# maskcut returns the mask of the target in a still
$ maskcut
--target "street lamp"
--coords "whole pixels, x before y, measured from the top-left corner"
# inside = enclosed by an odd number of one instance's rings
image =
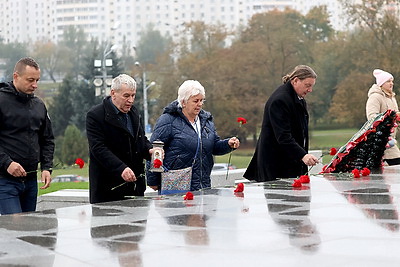
[[[107,67],[112,67],[112,59],[107,59],[107,56],[111,53],[117,49],[118,45],[114,45],[109,48],[109,42],[108,42],[103,52],[103,55],[102,60],[95,60],[94,63],[94,67],[99,68],[101,69],[102,73],[103,74],[99,76],[95,76],[95,81],[94,79],[93,83],[96,87],[96,90],[95,95],[98,96],[103,95],[101,94],[108,95],[109,93],[112,80],[112,76],[111,75],[107,75]]]
[[[112,67],[113,64],[112,59],[107,59],[107,56],[118,48],[118,45],[112,45],[110,48],[110,41],[109,38],[104,49],[102,59],[100,60],[94,60],[94,67],[99,69],[100,70],[101,70],[102,75],[96,76],[93,82],[93,83],[96,87],[95,96],[99,96],[103,94],[107,96],[110,92],[112,80],[112,75],[107,75],[107,67]],[[115,30],[119,28],[120,24],[121,23],[117,20],[112,28],[111,26],[111,36],[112,34]]]
[[[149,118],[148,112],[148,108],[147,91],[149,88],[157,84],[153,81],[148,85],[146,87],[146,72],[144,68],[144,67],[141,66],[139,62],[135,62],[135,65],[140,68],[141,68],[142,72],[142,77],[143,97],[143,103],[144,121],[145,131],[146,133],[150,133],[151,131],[151,125],[150,127],[148,116]]]

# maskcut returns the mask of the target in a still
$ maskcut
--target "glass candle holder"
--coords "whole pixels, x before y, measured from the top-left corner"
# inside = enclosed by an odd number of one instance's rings
[[[150,171],[155,172],[164,172],[163,163],[162,152],[164,143],[161,141],[157,140],[152,143],[153,145],[154,152],[153,152],[151,160],[151,166]]]

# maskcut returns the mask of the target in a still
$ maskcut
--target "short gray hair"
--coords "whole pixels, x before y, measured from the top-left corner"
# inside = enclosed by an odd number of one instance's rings
[[[200,94],[204,97],[205,97],[205,90],[203,86],[198,81],[194,80],[187,80],[183,82],[183,84],[179,87],[178,92],[178,96],[177,100],[178,102],[178,106],[181,107],[183,102],[187,102],[190,97],[193,96]]]
[[[125,84],[131,89],[134,90],[136,89],[136,81],[130,76],[126,74],[120,74],[112,80],[111,89],[118,90],[120,90],[122,85]]]

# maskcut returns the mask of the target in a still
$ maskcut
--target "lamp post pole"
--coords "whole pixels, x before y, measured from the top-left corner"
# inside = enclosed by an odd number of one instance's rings
[[[109,51],[107,51],[109,44],[110,43],[108,43],[105,48],[103,52],[102,65],[103,84],[103,91],[106,96],[107,94],[107,88],[108,86],[106,80],[108,78],[107,73],[106,57],[113,51],[113,47],[111,47]]]
[[[142,78],[143,98],[143,104],[144,122],[145,132],[148,133],[152,132],[151,131],[149,123],[148,107],[147,90],[151,87],[155,85],[156,84],[153,80],[149,85],[146,86],[146,73],[145,68],[141,66],[139,62],[135,62],[135,65],[139,67],[142,71]]]
[[[111,53],[117,49],[118,45],[114,44],[110,48],[111,42],[109,38],[106,43],[106,45],[103,51],[103,54],[102,59],[98,60],[94,60],[94,66],[100,73],[101,71],[101,75],[97,76],[95,76],[93,83],[95,86],[95,96],[108,95],[109,93],[112,80],[112,76],[107,74],[107,67],[112,67],[112,59],[107,59],[107,56]],[[111,35],[113,35],[113,31],[114,31],[119,28],[120,22],[116,21],[114,25],[111,29]]]
[[[146,86],[146,73],[143,68],[142,80],[143,92],[143,101],[144,119],[145,133],[149,132],[148,129],[148,109],[147,94],[147,90],[148,88]]]

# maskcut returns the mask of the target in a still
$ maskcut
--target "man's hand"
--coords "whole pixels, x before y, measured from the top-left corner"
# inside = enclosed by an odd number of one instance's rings
[[[13,176],[16,177],[25,177],[27,174],[23,167],[18,163],[13,161],[11,163],[7,169],[7,172]]]
[[[319,162],[318,158],[311,154],[306,154],[302,159],[303,162],[308,166],[313,166],[317,164],[318,162],[319,164]]]
[[[126,167],[122,173],[121,176],[126,182],[135,182],[137,179],[133,171],[128,167]]]
[[[41,174],[41,182],[45,184],[39,189],[45,189],[49,187],[51,182],[51,175],[49,171],[47,170],[43,170]]]

